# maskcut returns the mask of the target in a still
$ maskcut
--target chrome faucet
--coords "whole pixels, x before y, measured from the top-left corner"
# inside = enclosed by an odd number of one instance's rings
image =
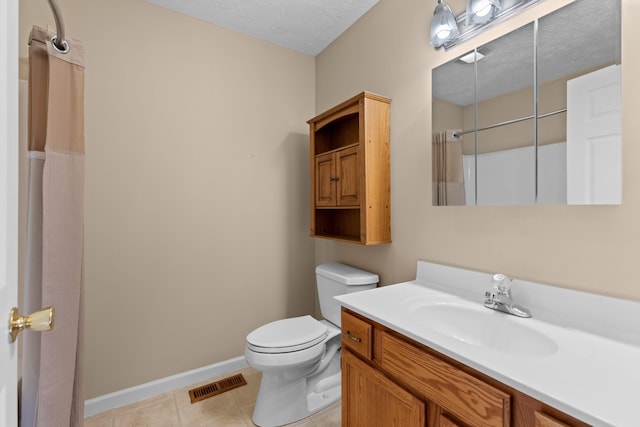
[[[483,302],[485,307],[517,316],[526,318],[531,317],[531,312],[526,308],[513,303],[511,291],[512,279],[502,274],[494,274],[492,277],[492,282],[493,286],[491,290],[485,292],[486,300]]]

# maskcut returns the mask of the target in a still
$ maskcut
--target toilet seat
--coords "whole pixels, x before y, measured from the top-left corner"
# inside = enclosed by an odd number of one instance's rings
[[[269,323],[258,328],[252,332],[247,337],[247,348],[258,353],[265,353],[274,354],[294,352],[307,349],[321,343],[326,339],[328,331],[326,326],[309,315],[299,317],[283,319]]]

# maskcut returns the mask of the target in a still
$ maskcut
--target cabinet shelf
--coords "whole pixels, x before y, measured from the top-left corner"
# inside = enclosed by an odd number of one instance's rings
[[[315,210],[314,220],[315,224],[315,237],[331,238],[356,242],[360,241],[361,219],[360,208],[354,208],[343,207],[339,208],[319,208]]]
[[[326,124],[321,128],[317,128],[315,132],[315,148],[314,153],[317,155],[343,148],[350,144],[359,142],[359,114],[356,112],[346,116],[340,117]]]
[[[344,206],[318,206],[317,205],[316,210],[332,210],[351,209],[358,209],[359,211],[360,207],[358,206],[350,206],[346,205]]]
[[[390,215],[389,99],[379,95],[363,92],[309,120],[310,132],[311,210],[310,236],[371,245],[391,242]]]
[[[334,153],[342,150],[354,147],[358,147],[359,146],[359,142],[349,144],[345,145],[338,148],[333,149],[316,154],[316,158],[323,155],[328,154]]]

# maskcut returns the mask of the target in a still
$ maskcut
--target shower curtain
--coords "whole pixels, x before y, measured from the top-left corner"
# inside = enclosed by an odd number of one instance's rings
[[[453,131],[446,131],[433,133],[432,146],[432,201],[434,206],[466,205],[465,196],[462,149],[462,140],[453,136]]]
[[[83,226],[84,164],[84,47],[79,43],[68,38],[69,52],[61,53],[51,45],[52,32],[34,26],[29,39],[29,134],[28,138],[29,170],[27,220],[27,244],[24,305],[25,312],[32,312],[51,305],[56,311],[53,331],[40,334],[24,334],[21,426],[83,426],[84,402],[82,381],[84,306],[83,301]]]

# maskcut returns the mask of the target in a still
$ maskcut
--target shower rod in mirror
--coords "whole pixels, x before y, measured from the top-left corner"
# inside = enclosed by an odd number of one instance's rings
[[[536,114],[523,117],[509,120],[487,126],[477,129],[472,129],[460,131],[455,131],[451,134],[454,138],[458,138],[463,135],[470,133],[483,131],[488,130],[507,125],[518,123],[523,121],[530,120],[536,118]],[[537,115],[537,118],[540,119],[563,113],[567,111],[567,108],[562,108],[557,110],[542,114]]]

